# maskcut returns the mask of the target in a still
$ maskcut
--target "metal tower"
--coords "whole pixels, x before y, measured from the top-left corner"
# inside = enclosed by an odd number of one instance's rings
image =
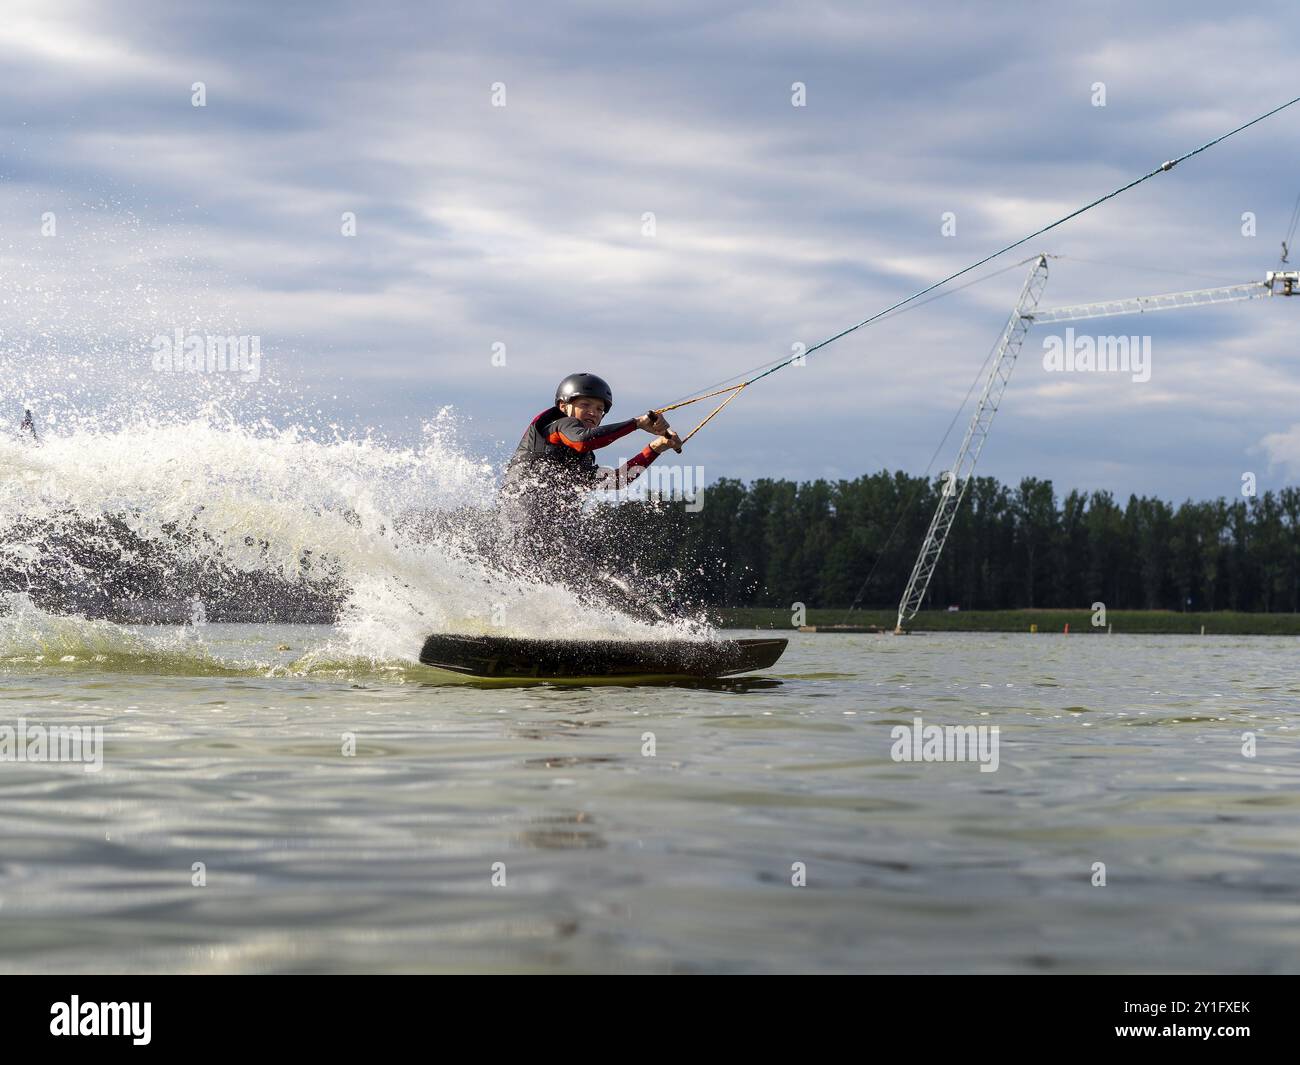
[[[1261,297],[1300,295],[1300,271],[1269,271],[1261,282],[1056,308],[1038,312],[1036,308],[1047,279],[1046,255],[1037,258],[1000,341],[992,367],[952,469],[944,473],[941,496],[900,603],[895,632],[901,632],[903,624],[913,618],[921,606],[945,542],[997,410],[1029,326],[1036,323],[1056,323],[1253,299]]]
[[[1040,254],[1027,277],[1016,305],[1005,327],[988,376],[954,464],[942,477],[943,483],[939,501],[901,601],[895,632],[901,632],[903,623],[913,617],[920,608],[956,513],[975,467],[1029,327],[1034,320],[1032,316],[1046,283],[1048,273],[1046,256]]]

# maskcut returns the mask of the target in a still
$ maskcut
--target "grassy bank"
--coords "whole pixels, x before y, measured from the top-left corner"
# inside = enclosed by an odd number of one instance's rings
[[[1300,614],[1268,614],[1227,612],[1183,613],[1168,611],[1129,611],[1108,610],[1105,619],[1115,633],[1199,634],[1203,625],[1206,635],[1300,635]],[[915,631],[967,631],[1028,632],[1035,624],[1039,633],[1060,633],[1068,623],[1071,633],[1105,633],[1106,627],[1094,628],[1090,609],[973,611],[921,611],[909,627]],[[791,629],[791,610],[760,608],[739,608],[713,611],[719,623],[728,627]],[[854,624],[892,628],[897,617],[894,611],[860,610],[846,616],[846,610],[809,609],[806,618],[807,625]]]

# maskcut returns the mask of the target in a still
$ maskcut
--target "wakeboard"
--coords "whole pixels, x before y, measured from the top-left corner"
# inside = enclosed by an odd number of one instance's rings
[[[486,678],[565,679],[619,677],[676,678],[719,678],[771,667],[782,656],[788,641],[783,638],[702,641],[684,640],[650,641],[602,640],[574,640],[437,634],[427,637],[419,657],[420,663],[452,672]]]

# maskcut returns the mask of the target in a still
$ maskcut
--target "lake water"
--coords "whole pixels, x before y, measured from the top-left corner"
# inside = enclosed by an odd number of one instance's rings
[[[0,726],[102,725],[103,767],[0,761],[0,972],[178,972],[1294,972],[1300,969],[1300,685],[1292,639],[954,634],[896,637],[793,633],[786,657],[767,675],[693,687],[474,687],[395,656],[374,662],[335,655],[338,635],[326,627],[220,626],[140,629],[70,621],[7,637],[0,649]],[[893,760],[894,728],[921,717],[924,725],[998,726],[998,764]]]

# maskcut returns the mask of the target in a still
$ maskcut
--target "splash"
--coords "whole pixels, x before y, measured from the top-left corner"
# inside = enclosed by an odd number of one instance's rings
[[[483,548],[483,524],[494,501],[498,475],[491,463],[466,456],[458,445],[455,413],[447,409],[425,426],[418,446],[393,446],[372,437],[319,439],[314,431],[245,425],[215,416],[168,421],[144,419],[108,430],[79,423],[66,432],[45,435],[39,445],[18,435],[0,439],[0,584],[9,595],[8,615],[0,620],[0,660],[134,663],[167,673],[178,658],[199,672],[275,671],[305,672],[363,663],[414,663],[424,637],[434,632],[587,638],[663,639],[698,633],[698,624],[650,627],[593,601],[577,602],[571,590],[503,571]],[[326,640],[287,661],[273,657],[231,661],[204,644],[203,624],[230,621],[332,621]],[[153,619],[198,623],[146,632],[128,624],[153,610]]]

